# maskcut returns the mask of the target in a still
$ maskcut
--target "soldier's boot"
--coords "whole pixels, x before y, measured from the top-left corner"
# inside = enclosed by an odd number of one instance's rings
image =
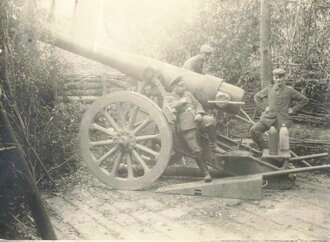
[[[258,124],[253,125],[250,130],[251,137],[252,139],[256,144],[260,151],[262,151],[267,148],[267,146],[263,138],[263,134],[267,128],[264,124],[260,123],[256,123]]]
[[[204,175],[204,181],[207,183],[212,181],[212,178],[209,172],[210,171],[206,171],[203,175]]]
[[[196,159],[196,162],[198,166],[202,172],[204,179],[205,182],[210,182],[212,181],[212,177],[211,176],[207,165],[202,159],[201,155],[198,155]]]

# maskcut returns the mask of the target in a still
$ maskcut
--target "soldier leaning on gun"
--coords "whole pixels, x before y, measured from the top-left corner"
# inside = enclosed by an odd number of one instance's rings
[[[198,55],[194,56],[189,59],[184,63],[183,68],[193,71],[197,73],[202,74],[203,73],[204,65],[207,62],[211,55],[213,51],[212,47],[211,47],[207,45],[203,45],[200,49],[200,53]]]
[[[274,85],[270,85],[256,94],[254,97],[257,107],[261,107],[263,103],[263,99],[266,98],[268,99],[268,105],[265,110],[262,114],[259,121],[251,127],[250,131],[252,138],[261,151],[266,148],[265,140],[264,142],[262,135],[272,126],[274,126],[279,130],[284,123],[287,127],[291,126],[290,114],[295,114],[305,106],[308,102],[308,98],[291,87],[285,85],[286,75],[285,70],[281,69],[276,69],[273,71]],[[297,101],[294,106],[290,107],[293,101]]]
[[[216,145],[216,123],[214,118],[206,114],[202,106],[195,98],[192,93],[186,91],[184,81],[182,76],[179,76],[170,83],[171,93],[165,96],[164,106],[169,107],[174,113],[176,117],[176,125],[178,134],[183,138],[196,158],[196,162],[203,173],[205,182],[209,182],[212,180],[205,160],[203,160],[201,147],[198,142],[197,135],[197,128],[207,133],[209,137],[209,142],[211,151],[220,153],[224,153],[224,151]]]

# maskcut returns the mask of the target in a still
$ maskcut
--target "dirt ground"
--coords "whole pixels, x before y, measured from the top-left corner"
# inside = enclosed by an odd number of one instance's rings
[[[165,177],[161,178],[151,187],[143,191],[124,191],[114,190],[104,185],[95,178],[86,168],[82,167],[79,172],[71,177],[64,178],[58,192],[43,195],[51,212],[51,220],[59,240],[88,240],[92,239],[156,241],[165,240],[190,240],[204,241],[217,240],[266,240],[270,239],[283,240],[293,239],[308,240],[330,240],[330,211],[329,207],[330,195],[330,173],[304,173],[298,174],[295,186],[290,190],[263,190],[264,198],[258,201],[194,196],[174,195],[155,193],[156,188],[173,183],[189,182],[196,178]]]

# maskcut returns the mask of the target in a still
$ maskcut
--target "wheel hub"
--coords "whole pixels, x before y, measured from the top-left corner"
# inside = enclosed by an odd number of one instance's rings
[[[136,141],[134,134],[128,131],[120,131],[119,133],[118,131],[117,137],[115,139],[115,143],[119,145],[121,147],[126,150],[131,150],[135,147]]]

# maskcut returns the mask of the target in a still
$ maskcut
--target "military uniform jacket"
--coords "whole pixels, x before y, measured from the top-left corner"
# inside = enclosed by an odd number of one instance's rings
[[[176,116],[176,122],[178,132],[190,130],[196,128],[195,120],[194,119],[197,113],[198,114],[205,114],[205,112],[202,106],[193,95],[193,94],[187,91],[185,91],[185,92],[182,96],[178,96],[172,93],[168,94],[165,98],[164,103],[165,107],[167,105],[169,108],[173,110]],[[186,97],[187,103],[183,104],[180,101]]]
[[[201,55],[198,55],[194,56],[189,59],[184,63],[183,68],[188,69],[195,72],[202,74],[203,71],[204,61],[203,57]]]
[[[296,103],[292,108],[293,113],[297,113],[301,109],[308,103],[308,98],[291,87],[285,85],[278,87],[274,85],[270,85],[255,95],[254,99],[257,105],[257,106],[261,106],[263,98],[267,97],[268,101],[269,111],[264,111],[261,116],[260,121],[269,127],[275,124],[279,129],[284,123],[287,127],[291,127],[291,123],[288,111],[290,106],[294,100]]]

